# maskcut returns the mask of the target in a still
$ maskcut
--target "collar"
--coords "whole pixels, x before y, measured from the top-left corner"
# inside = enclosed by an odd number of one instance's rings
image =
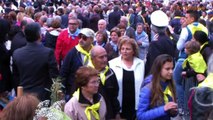
[[[133,62],[132,69],[133,69],[138,65],[140,64],[139,58],[135,57],[133,58]],[[120,56],[116,58],[120,63],[122,60],[121,56],[122,58],[122,55],[120,55]],[[116,64],[117,67],[121,67],[122,69],[122,64]]]
[[[145,31],[143,31],[139,34],[138,35],[137,31],[135,31],[135,35],[137,36],[141,36],[145,34]]]
[[[42,43],[37,41],[33,42],[27,42],[27,45],[32,46],[42,46]]]
[[[117,44],[113,43],[115,42],[110,41],[111,46],[112,44],[113,50],[117,52],[118,51],[118,47]]]
[[[85,98],[82,93],[80,88],[78,88],[77,91],[74,92],[73,97],[76,97],[79,103],[90,105],[93,105],[90,101]],[[101,98],[100,94],[98,93],[97,93],[93,95],[93,98],[94,104],[99,102]]]
[[[209,42],[207,40],[205,43],[200,46],[200,52],[206,44],[207,46]]]
[[[74,33],[71,33],[68,27],[68,32],[69,36],[73,38],[73,39],[79,35],[80,31],[80,29],[78,27]]]

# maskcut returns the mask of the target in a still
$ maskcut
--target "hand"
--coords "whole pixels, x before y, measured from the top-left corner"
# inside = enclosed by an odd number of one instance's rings
[[[202,74],[197,74],[196,77],[198,81],[198,82],[202,82],[206,77]]]
[[[174,28],[171,28],[173,27],[169,25],[168,28],[171,34],[175,33],[174,32]]]
[[[159,34],[155,34],[153,38],[153,41],[157,41],[159,36]]]
[[[186,77],[186,71],[184,71],[181,73],[182,77]]]
[[[165,104],[164,107],[164,111],[168,111],[173,109],[177,109],[177,103],[173,102],[169,102]]]
[[[138,46],[139,45],[142,45],[142,42],[141,41],[137,41]]]

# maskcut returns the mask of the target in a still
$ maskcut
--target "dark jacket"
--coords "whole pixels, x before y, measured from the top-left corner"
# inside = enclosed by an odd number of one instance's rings
[[[7,91],[7,90],[9,91],[10,90],[12,86],[11,85],[11,78],[10,63],[10,54],[8,50],[7,50],[5,45],[3,44],[5,43],[0,43],[0,93],[3,92]]]
[[[49,48],[44,47],[41,43],[33,42],[35,43],[29,43],[25,46],[14,51],[13,56],[13,71],[14,77],[17,81],[19,85],[23,86],[24,90],[24,92],[34,93],[38,94],[38,96],[40,100],[44,100],[49,99],[49,97],[50,93],[45,90],[45,88],[50,89],[52,82],[51,78],[56,78],[58,74],[57,64],[55,59],[53,50]]]
[[[135,39],[135,32],[134,28],[130,27],[127,27],[126,31],[126,35],[131,38]]]
[[[204,45],[200,51],[200,52],[202,55],[206,63],[207,64],[208,64],[208,60],[210,56],[213,52],[213,51],[210,46],[211,45],[208,44]]]
[[[106,119],[111,119],[115,118],[116,114],[118,114],[120,109],[120,105],[118,99],[117,100],[118,95],[118,91],[119,89],[117,80],[115,75],[112,69],[109,69],[106,74],[106,79],[105,84],[104,86],[101,82],[99,89],[99,93],[104,97],[106,104],[107,108],[107,112]]]
[[[121,17],[121,13],[119,11],[115,12],[115,11],[111,13],[110,13],[108,17],[108,23],[109,21],[108,27],[107,27],[109,31],[114,27],[118,25],[119,22]]]
[[[64,60],[61,68],[60,74],[63,79],[64,77],[64,81],[63,83],[65,87],[65,94],[66,94],[68,98],[65,99],[69,100],[70,96],[76,91],[76,87],[74,82],[75,78],[75,74],[79,67],[83,66],[81,55],[81,53],[74,47],[73,49],[69,51]]]
[[[92,14],[89,20],[90,20],[90,28],[95,32],[99,31],[98,30],[98,22],[101,18],[100,14],[96,13]]]
[[[44,44],[46,47],[51,48],[54,50],[55,50],[56,46],[57,39],[59,34],[59,32],[55,30],[52,30],[54,31],[48,32],[45,34],[45,39],[44,37],[45,41],[45,44]],[[55,33],[57,34],[54,34]]]
[[[117,51],[115,51],[110,43],[107,43],[104,48],[105,48],[105,49],[107,53],[108,61],[109,61],[114,58],[118,57],[119,53],[118,49]]]
[[[181,27],[180,18],[175,18],[170,21],[170,25],[171,25],[173,29],[174,27],[174,33],[176,34],[180,34],[181,30]]]
[[[149,73],[151,69],[153,63],[155,59],[158,55],[165,54],[172,55],[170,56],[175,57],[175,47],[174,43],[170,40],[170,38],[163,33],[158,35],[160,36],[159,37],[157,41],[152,41],[150,44],[148,51],[147,57],[147,61],[145,67],[145,75],[146,77]]]
[[[69,18],[68,20],[68,14],[65,14],[61,16],[61,28],[63,29],[68,27],[68,22]]]
[[[23,31],[21,31],[17,33],[14,37],[11,43],[11,50],[10,50],[12,54],[16,49],[17,49],[22,47],[26,45],[27,43],[26,38]]]
[[[81,14],[78,14],[77,17],[79,19],[82,21],[82,28],[89,28],[90,24],[90,23],[89,19],[85,17]]]

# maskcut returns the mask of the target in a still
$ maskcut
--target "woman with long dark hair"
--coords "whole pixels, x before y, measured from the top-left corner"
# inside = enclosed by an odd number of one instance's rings
[[[140,98],[138,107],[137,116],[138,120],[145,120],[143,119],[150,120],[156,120],[154,119],[161,120],[170,120],[170,117],[173,117],[177,115],[177,111],[176,96],[174,83],[172,79],[173,67],[173,59],[170,55],[164,54],[162,54],[157,57],[154,62],[151,71],[152,76],[149,80],[150,82],[143,87],[140,93]]]

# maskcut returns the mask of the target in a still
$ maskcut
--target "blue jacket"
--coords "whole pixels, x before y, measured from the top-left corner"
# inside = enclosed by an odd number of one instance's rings
[[[147,86],[146,86],[142,88],[140,95],[138,107],[137,114],[137,119],[140,120],[170,120],[170,118],[169,114],[167,114],[164,110],[164,105],[158,106],[154,108],[150,109],[149,104],[150,106],[150,99],[151,91],[149,87]]]
[[[156,106],[155,108],[150,108],[150,104],[151,100],[150,99],[151,93],[150,84],[148,84],[142,88],[140,93],[139,100],[138,108],[137,113],[137,119],[140,120],[170,120],[170,116],[169,113],[165,112],[164,109],[164,104],[160,106]],[[153,75],[151,75],[147,77],[145,81],[150,82],[151,82],[152,76]],[[148,80],[149,79],[151,80]]]

